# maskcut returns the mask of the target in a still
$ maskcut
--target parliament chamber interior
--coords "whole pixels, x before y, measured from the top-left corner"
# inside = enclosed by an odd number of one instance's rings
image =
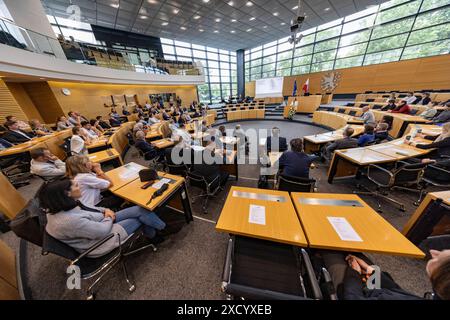
[[[450,300],[450,0],[356,0],[350,1],[274,0],[230,1],[226,0],[154,1],[0,0],[0,300],[431,300]]]

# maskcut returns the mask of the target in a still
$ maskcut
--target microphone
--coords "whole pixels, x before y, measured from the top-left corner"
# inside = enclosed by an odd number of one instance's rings
[[[161,188],[155,192],[147,203],[146,205],[148,205],[156,198],[160,196],[169,188],[169,184],[165,183],[166,184],[163,184]]]

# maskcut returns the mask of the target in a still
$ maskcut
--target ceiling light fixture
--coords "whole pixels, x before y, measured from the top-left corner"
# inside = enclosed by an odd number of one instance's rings
[[[220,18],[216,18],[215,21],[216,22],[220,22],[222,20]]]
[[[143,15],[142,16],[141,14],[140,19],[144,20],[148,19],[148,17]]]
[[[264,29],[268,28],[267,27],[267,25],[263,26]]]
[[[326,12],[330,10],[332,8],[328,7],[323,10],[326,11]]]
[[[201,0],[204,2],[202,3],[207,3],[211,0]]]
[[[245,31],[250,32],[253,30],[250,28]]]
[[[278,16],[280,14],[278,12],[274,12],[273,14],[274,16]]]
[[[116,9],[120,7],[119,3],[113,3],[109,5],[112,6],[110,7],[116,8]]]
[[[182,30],[186,30],[186,27],[182,26],[179,28]]]
[[[294,7],[293,6],[292,10],[297,10],[298,9],[298,5]]]
[[[255,17],[252,17],[248,20],[251,21],[252,21],[256,19]]]
[[[251,1],[247,1],[245,5],[248,7],[254,6],[253,5],[253,3]]]
[[[147,0],[148,3],[152,4],[156,4],[159,2],[155,0]]]
[[[204,29],[199,29],[199,32],[204,32]]]
[[[174,14],[178,14],[179,13],[179,9],[174,9],[173,12]]]
[[[231,30],[230,33],[235,33],[235,30]]]
[[[283,26],[287,23],[283,22],[281,23],[279,24]]]
[[[192,18],[196,20],[197,20],[201,18],[201,16],[199,15],[197,15]]]
[[[218,30],[214,30],[214,33],[219,33],[219,31]]]
[[[168,22],[164,22],[160,24],[163,26],[167,26],[168,24]]]
[[[228,4],[229,6],[233,6],[234,4],[234,2],[233,1],[229,1]]]
[[[232,19],[231,22],[233,22],[233,23],[237,21],[236,19]]]

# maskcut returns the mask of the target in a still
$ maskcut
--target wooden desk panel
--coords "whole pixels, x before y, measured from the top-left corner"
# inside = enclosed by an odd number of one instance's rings
[[[352,148],[354,149],[340,150],[335,151],[335,154],[337,154],[343,158],[355,163],[358,165],[362,166],[366,165],[387,162],[391,162],[396,160],[396,158],[391,156],[387,155],[371,150],[368,148]]]
[[[168,138],[167,139],[163,139],[152,141],[151,144],[155,147],[159,149],[164,149],[169,147],[174,146],[174,142]]]
[[[91,161],[95,163],[100,163],[100,164],[108,161],[113,160],[118,158],[121,164],[123,165],[123,162],[121,157],[119,153],[114,149],[107,149],[109,150],[105,150],[94,153],[89,154],[88,156]]]
[[[0,300],[20,300],[20,294],[18,288],[17,278],[16,273],[16,262],[14,253],[4,242],[0,240]]]
[[[147,168],[146,167],[133,162],[127,164],[120,167],[114,169],[105,173],[113,182],[113,186],[108,190],[114,191],[119,189],[129,183],[139,178],[139,171]]]
[[[303,247],[307,246],[306,238],[299,221],[297,217],[288,192],[239,187],[232,186],[216,226],[216,230],[223,232],[261,239],[290,244]],[[264,225],[249,223],[249,211],[250,205],[259,205],[265,207],[265,216],[266,224]],[[262,195],[284,196],[285,202],[279,202],[256,199],[251,199],[233,196],[234,191],[239,192],[245,192]]]
[[[291,193],[293,202],[311,248],[345,251],[367,252],[387,254],[406,256],[416,258],[422,258],[426,255],[407,239],[388,222],[384,219],[362,200],[357,195],[345,194],[296,193]],[[346,219],[362,240],[363,241],[346,241],[341,239],[326,217],[341,217]],[[300,203],[299,198],[315,199],[338,200],[352,200],[360,203],[362,207],[338,205],[316,205]]]
[[[113,191],[114,194],[124,199],[137,205],[150,210],[153,211],[171,195],[175,191],[185,182],[184,178],[177,176],[168,174],[164,172],[158,172],[159,176],[163,178],[167,178],[175,180],[175,182],[169,185],[169,189],[165,191],[163,195],[155,199],[149,204],[147,204],[150,199],[157,190],[154,188],[150,187],[144,191],[141,187],[147,183],[145,182],[141,182],[139,178],[125,185],[118,189]]]

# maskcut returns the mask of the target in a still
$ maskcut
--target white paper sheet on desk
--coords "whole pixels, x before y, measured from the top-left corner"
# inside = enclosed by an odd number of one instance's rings
[[[348,241],[361,242],[363,241],[356,231],[353,228],[346,218],[342,217],[326,217],[340,238],[344,241]]]
[[[127,179],[135,176],[137,172],[139,172],[142,168],[135,164],[131,164],[131,163],[124,166],[126,167],[126,171],[121,174],[120,173],[120,178],[123,179]]]
[[[249,223],[255,224],[266,225],[265,212],[265,207],[263,206],[254,205],[250,205],[249,214]]]
[[[158,190],[165,184],[168,183],[170,183],[171,180],[166,178],[164,178],[152,185],[152,188],[154,188]]]

